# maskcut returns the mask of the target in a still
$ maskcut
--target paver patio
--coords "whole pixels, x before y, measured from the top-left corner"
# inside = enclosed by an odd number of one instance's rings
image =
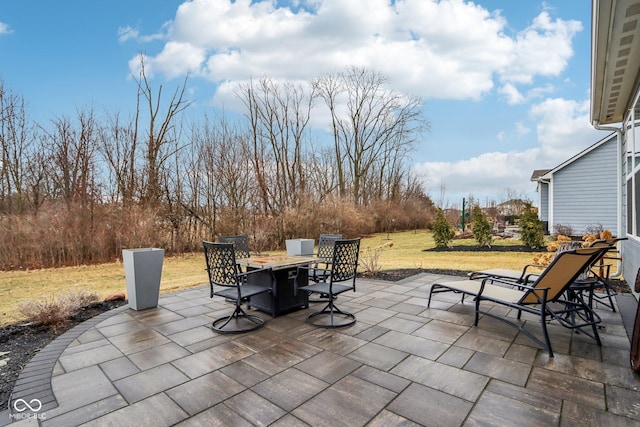
[[[325,330],[306,324],[307,309],[274,318],[262,313],[267,323],[261,330],[239,335],[218,335],[209,328],[212,320],[233,307],[222,299],[209,299],[207,285],[161,296],[159,307],[138,312],[124,307],[97,317],[67,332],[41,351],[23,371],[14,389],[13,402],[42,404],[33,419],[31,410],[0,412],[0,424],[57,426],[88,425],[191,425],[358,426],[423,425],[427,426],[524,425],[566,426],[581,425],[640,425],[640,377],[629,368],[629,340],[621,314],[607,309],[597,310],[603,319],[602,348],[589,338],[552,324],[549,328],[556,357],[550,359],[545,351],[516,330],[494,319],[482,318],[478,327],[473,327],[473,304],[451,293],[437,294],[428,310],[426,304],[431,283],[452,278],[425,273],[397,282],[357,279],[357,292],[340,294],[340,307],[356,313],[358,323],[346,329]],[[635,310],[635,299],[628,294],[616,297],[623,312]],[[524,316],[528,331],[539,331],[538,319]]]

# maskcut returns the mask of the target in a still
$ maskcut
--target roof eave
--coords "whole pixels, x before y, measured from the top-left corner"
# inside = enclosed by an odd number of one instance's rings
[[[638,80],[640,68],[640,3],[636,0],[593,0],[592,4],[591,89],[591,123],[598,125],[605,125],[623,122],[626,114],[632,106],[638,86]]]

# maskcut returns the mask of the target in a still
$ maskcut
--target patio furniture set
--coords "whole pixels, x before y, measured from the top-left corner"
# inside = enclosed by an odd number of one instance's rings
[[[221,296],[236,304],[233,312],[215,320],[211,326],[219,333],[240,333],[255,330],[264,325],[264,319],[256,314],[249,314],[242,308],[242,304],[268,313],[274,317],[298,309],[307,309],[310,303],[323,303],[324,307],[309,314],[308,322],[314,326],[326,328],[346,327],[356,323],[355,315],[337,308],[335,300],[339,294],[350,290],[355,292],[355,285],[360,239],[343,239],[341,235],[321,235],[316,256],[250,256],[247,236],[233,236],[221,237],[218,243],[204,242],[205,253],[212,297]],[[598,330],[602,319],[593,309],[595,289],[604,290],[603,304],[615,311],[611,292],[608,285],[608,267],[603,270],[602,261],[609,251],[615,250],[615,242],[598,241],[588,248],[566,249],[560,250],[553,261],[541,271],[532,273],[528,265],[521,271],[497,269],[474,272],[466,279],[433,284],[429,293],[427,307],[431,304],[433,293],[452,292],[462,294],[462,304],[466,295],[473,298],[475,309],[474,325],[478,326],[480,314],[494,318],[514,327],[545,349],[552,358],[554,354],[547,329],[548,322],[552,320],[567,328],[590,337],[601,346]],[[522,327],[521,317],[523,312],[539,317],[542,337]],[[501,311],[492,309],[495,305],[507,307],[518,311],[515,320]],[[320,296],[315,301],[309,298],[313,293]],[[485,302],[492,305],[485,308]]]
[[[248,313],[242,307],[245,302],[248,307],[269,313],[273,317],[298,309],[308,308],[310,303],[324,303],[324,308],[309,314],[309,322],[316,326],[326,328],[346,327],[356,322],[354,314],[339,309],[334,302],[339,294],[350,290],[355,291],[355,283],[358,261],[360,239],[342,239],[342,235],[321,235],[316,256],[265,255],[251,256],[246,235],[221,237],[218,242],[203,242],[211,297],[220,296],[234,303],[234,311],[213,321],[212,328],[218,333],[232,334],[252,331],[264,326],[264,319],[258,315]],[[309,300],[309,294],[319,294],[319,299]]]
[[[499,320],[515,328],[546,349],[550,357],[555,357],[547,329],[547,325],[550,320],[555,320],[562,326],[592,338],[601,346],[598,330],[602,318],[594,311],[593,302],[595,289],[603,289],[611,304],[604,304],[615,311],[607,277],[600,277],[593,269],[609,251],[615,250],[615,247],[607,242],[601,242],[590,247],[559,251],[551,263],[539,273],[527,273],[527,265],[523,271],[497,269],[471,273],[468,280],[464,280],[436,283],[431,287],[427,306],[430,306],[433,293],[453,292],[462,294],[462,302],[465,296],[473,297],[475,308],[474,326],[478,325],[480,314]],[[529,313],[539,317],[543,339],[522,327],[521,317],[523,312]],[[511,308],[517,311],[516,319],[511,318],[502,311],[491,310],[496,305]],[[483,302],[492,303],[492,307],[484,308]]]

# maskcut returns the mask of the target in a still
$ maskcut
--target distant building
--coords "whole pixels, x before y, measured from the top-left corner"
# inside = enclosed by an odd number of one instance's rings
[[[498,215],[504,218],[514,217],[521,215],[525,207],[526,201],[522,199],[512,199],[501,203],[496,206],[497,211]]]
[[[545,226],[545,233],[554,233],[556,226],[570,227],[577,236],[601,227],[616,234],[618,229],[618,220],[617,139],[614,133],[605,138],[552,169],[535,170],[530,180],[537,183],[538,203],[538,216]]]

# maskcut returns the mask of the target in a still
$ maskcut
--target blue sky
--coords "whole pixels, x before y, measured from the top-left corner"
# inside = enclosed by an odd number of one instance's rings
[[[351,65],[366,66],[389,76],[393,89],[425,98],[424,113],[432,124],[414,155],[415,171],[426,179],[426,191],[441,205],[457,204],[469,193],[480,200],[506,200],[507,191],[535,199],[535,185],[529,181],[533,169],[552,168],[606,136],[589,125],[590,33],[590,2],[584,0],[452,1],[416,0],[301,0],[294,1],[198,0],[188,2],[173,0],[68,0],[57,2],[42,0],[4,0],[0,9],[0,76],[6,88],[25,97],[32,119],[42,122],[92,106],[96,111],[118,111],[127,115],[135,108],[135,83],[130,79],[139,52],[147,55],[147,68],[152,74],[152,84],[175,89],[190,69],[189,94],[192,115],[222,107],[232,111],[238,104],[230,94],[237,83],[266,75],[278,79],[307,81],[325,72],[340,70]]]

